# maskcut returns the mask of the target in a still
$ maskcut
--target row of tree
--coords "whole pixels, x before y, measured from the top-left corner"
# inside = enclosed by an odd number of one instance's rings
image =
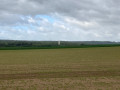
[[[106,45],[111,44],[120,44],[119,42],[115,42],[103,41],[59,41],[61,42],[57,41],[24,41],[10,40],[0,40],[0,47],[49,47],[60,46],[58,45],[63,46],[77,46],[92,45],[101,45],[108,44]]]

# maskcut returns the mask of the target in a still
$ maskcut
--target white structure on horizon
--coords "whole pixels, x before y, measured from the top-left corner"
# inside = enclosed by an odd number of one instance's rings
[[[61,43],[60,42],[59,40],[58,43],[59,47]]]

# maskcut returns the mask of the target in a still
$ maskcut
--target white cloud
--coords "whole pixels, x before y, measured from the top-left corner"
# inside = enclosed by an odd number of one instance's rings
[[[73,18],[67,17],[69,18],[65,18],[65,20],[66,22],[74,25],[78,25],[78,26],[87,28],[88,27],[89,28],[94,26],[98,24],[96,22],[88,21],[90,22],[86,21],[80,21]]]
[[[28,22],[31,23],[35,23],[35,20],[31,17],[29,17]]]

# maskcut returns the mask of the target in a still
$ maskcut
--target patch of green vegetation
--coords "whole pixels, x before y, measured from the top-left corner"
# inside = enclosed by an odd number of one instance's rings
[[[17,50],[32,49],[55,49],[60,48],[58,49],[63,48],[84,48],[99,47],[113,47],[120,46],[120,43],[118,42],[101,41],[59,41],[61,42],[55,41],[24,41],[8,40],[0,40],[0,50]]]
[[[87,45],[73,46],[51,46],[45,47],[47,46],[37,47],[23,47],[25,46],[17,47],[18,46],[14,47],[0,47],[0,50],[19,50],[32,49],[60,49],[64,48],[62,49],[67,48],[88,48],[101,47],[119,47],[120,45],[116,45],[112,44],[114,45]]]

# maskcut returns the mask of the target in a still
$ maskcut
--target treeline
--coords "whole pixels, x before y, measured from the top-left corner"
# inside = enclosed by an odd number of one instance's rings
[[[0,40],[0,47],[50,47],[63,46],[78,46],[90,44],[86,42],[82,42],[70,41],[60,41],[60,45],[59,46],[58,41],[24,41],[10,40]]]
[[[116,46],[120,46],[120,42],[116,42],[104,41],[59,41],[61,42],[55,41],[25,41],[11,40],[0,40],[0,49],[37,49],[41,48],[39,49],[46,48],[77,48],[92,47],[107,47]]]
[[[47,47],[56,46],[57,44],[57,42],[53,41],[49,42],[51,41],[23,41],[9,40],[0,40],[0,47]]]

